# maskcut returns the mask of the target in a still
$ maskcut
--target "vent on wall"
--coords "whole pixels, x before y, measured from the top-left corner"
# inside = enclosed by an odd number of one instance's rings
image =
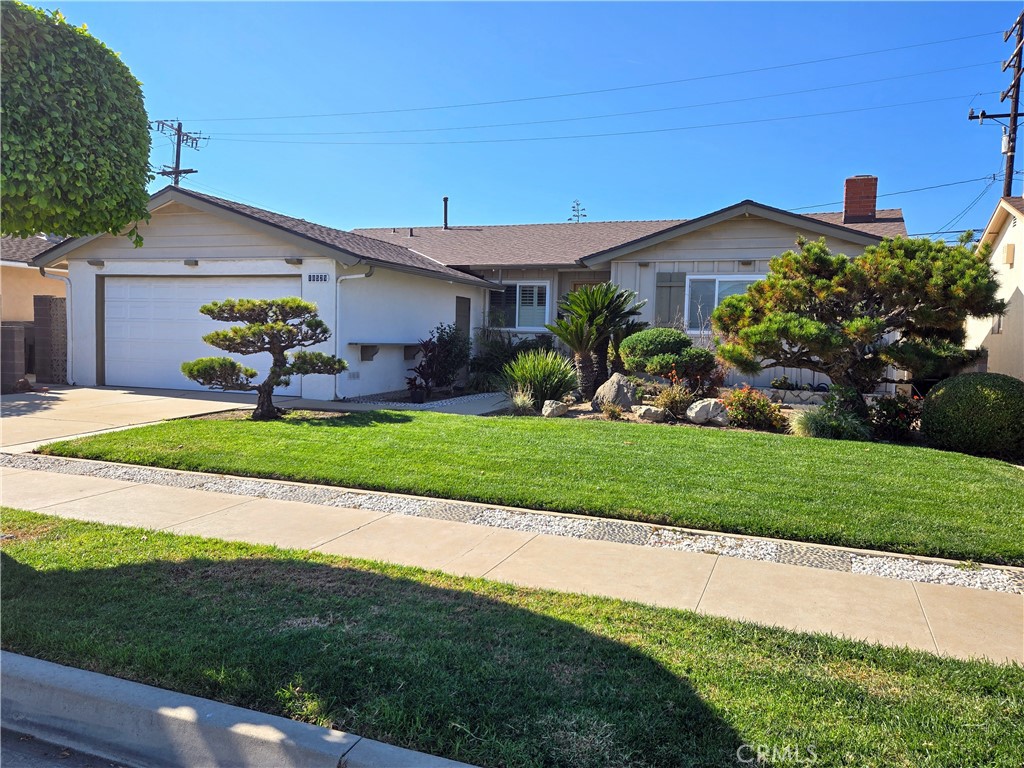
[[[1007,243],[1004,248],[1004,259],[1006,264],[1012,267],[1014,263],[1015,253],[1015,245],[1011,243]]]
[[[359,380],[360,376],[360,371],[349,371],[346,377],[350,380]]]

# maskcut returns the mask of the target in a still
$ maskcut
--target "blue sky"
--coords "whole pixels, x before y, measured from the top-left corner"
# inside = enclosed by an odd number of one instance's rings
[[[327,3],[69,3],[52,5],[118,52],[142,83],[150,118],[177,118],[211,138],[199,152],[183,150],[183,165],[201,170],[182,185],[341,228],[440,224],[442,195],[451,197],[451,222],[457,225],[564,221],[577,197],[591,220],[690,218],[747,198],[788,209],[841,201],[843,178],[860,172],[878,175],[881,194],[1001,174],[1000,127],[966,120],[968,108],[1008,111],[997,99],[1010,80],[999,65],[1013,50],[1001,38],[1022,8],[1014,3]],[[903,206],[911,234],[943,229],[986,189],[986,181],[880,199],[880,206]],[[953,228],[984,226],[1002,189],[998,181]],[[153,164],[164,165],[174,158],[167,138],[154,135]],[[355,112],[374,114],[284,119],[237,119]],[[786,65],[885,49],[896,50],[799,66]],[[503,100],[504,104],[389,112]],[[608,89],[618,90],[557,98],[537,97]],[[474,126],[563,120],[488,128]]]

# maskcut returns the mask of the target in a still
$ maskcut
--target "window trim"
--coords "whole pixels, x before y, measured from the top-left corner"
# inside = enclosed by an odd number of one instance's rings
[[[718,302],[719,283],[724,280],[729,281],[748,281],[753,282],[764,280],[767,275],[738,274],[722,273],[698,273],[696,274],[687,274],[684,307],[685,330],[690,333],[700,333],[703,329],[699,327],[690,327],[690,321],[691,281],[696,280],[714,280],[716,304],[711,310],[713,312],[720,302]],[[710,324],[710,312],[707,320]]]
[[[521,305],[521,299],[520,286],[542,286],[546,288],[545,311],[544,323],[548,325],[551,321],[552,304],[551,299],[552,293],[550,280],[513,280],[497,283],[505,288],[516,286],[515,326],[502,326],[496,329],[502,330],[536,332],[548,332],[544,326],[521,326],[519,320]],[[489,290],[487,301],[487,316],[489,319],[491,312],[491,294]]]

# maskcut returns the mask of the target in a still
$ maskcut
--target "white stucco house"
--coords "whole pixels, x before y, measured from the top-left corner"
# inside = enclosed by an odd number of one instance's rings
[[[767,274],[769,259],[793,247],[798,238],[825,238],[833,250],[853,256],[886,237],[907,234],[901,211],[876,209],[877,178],[862,175],[846,181],[844,211],[801,215],[748,200],[691,220],[629,221],[487,226],[447,226],[432,227],[338,230],[172,186],[152,196],[152,220],[141,229],[146,244],[136,250],[127,238],[105,235],[66,241],[36,258],[37,268],[67,267],[71,289],[70,381],[81,385],[198,388],[179,373],[181,361],[216,353],[200,337],[220,325],[199,314],[199,305],[222,298],[295,296],[314,301],[335,335],[322,349],[347,359],[351,368],[337,377],[312,376],[297,380],[283,393],[318,399],[358,397],[402,389],[415,352],[413,346],[440,322],[453,322],[470,332],[485,325],[523,334],[540,333],[554,319],[559,296],[579,285],[610,280],[648,300],[642,318],[652,324],[680,326],[696,336],[718,302]],[[751,384],[762,384],[783,371],[773,369]],[[784,371],[797,381],[797,371]]]
[[[70,286],[69,319],[69,382],[74,384],[185,389],[204,389],[180,374],[181,362],[199,357],[224,354],[201,341],[205,333],[226,326],[198,313],[202,303],[229,298],[269,298],[296,296],[314,302],[333,333],[331,340],[312,349],[338,355],[349,361],[349,370],[336,377],[318,376],[297,377],[280,393],[324,400],[402,389],[415,344],[441,322],[456,323],[470,333],[480,323],[489,282],[396,245],[175,187],[166,187],[150,199],[151,220],[140,227],[145,245],[135,249],[128,238],[102,235],[65,241],[35,259],[37,268],[66,267]],[[263,373],[258,359],[245,360]]]
[[[1000,318],[968,318],[966,346],[970,349],[984,348],[987,352],[986,370],[1024,379],[1024,262],[1024,197],[1007,197],[1000,200],[979,241],[991,245],[990,261],[1001,285],[996,297],[1008,302],[1007,312]]]

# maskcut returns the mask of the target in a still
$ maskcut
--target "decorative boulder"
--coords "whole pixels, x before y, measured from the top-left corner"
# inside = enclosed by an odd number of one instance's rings
[[[546,400],[543,405],[542,410],[542,416],[546,418],[551,418],[563,416],[568,412],[568,406],[563,402],[555,400]]]
[[[651,406],[641,405],[632,407],[633,413],[641,420],[659,423],[665,421],[666,413],[664,409]]]
[[[726,425],[728,422],[728,416],[725,406],[718,400],[711,398],[707,398],[696,401],[688,407],[686,414],[688,421],[700,425],[710,422],[721,425],[720,420],[724,418]]]
[[[612,403],[624,410],[630,410],[634,404],[638,403],[636,388],[622,373],[614,373],[605,383],[600,386],[591,402],[593,411],[600,411],[603,405],[607,403]]]

